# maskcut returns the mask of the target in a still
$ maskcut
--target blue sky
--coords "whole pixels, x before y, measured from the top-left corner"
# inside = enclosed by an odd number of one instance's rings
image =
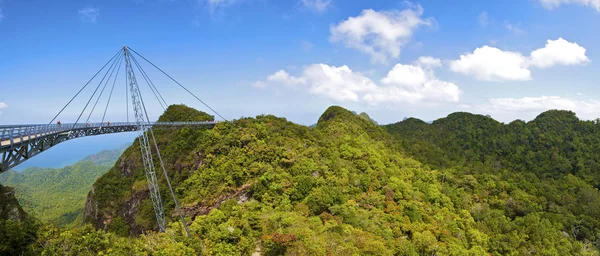
[[[545,109],[573,109],[581,118],[594,119],[600,116],[600,90],[596,77],[600,55],[600,0],[417,1],[287,0],[206,0],[34,1],[0,0],[0,124],[47,123],[88,79],[123,45],[127,45],[144,55],[181,82],[228,119],[265,114],[273,114],[301,124],[313,124],[329,105],[340,105],[359,112],[364,111],[381,123],[397,122],[408,115],[431,121],[456,111],[465,111],[486,114],[505,122],[517,119],[530,120]],[[146,64],[145,69],[169,103],[183,103],[208,112],[201,104]],[[108,120],[125,120],[125,84],[120,78],[108,114]],[[97,84],[93,84],[60,117],[62,122],[74,121]],[[147,89],[144,94],[152,119],[161,114],[161,108]],[[99,121],[102,112],[97,110],[91,121]]]

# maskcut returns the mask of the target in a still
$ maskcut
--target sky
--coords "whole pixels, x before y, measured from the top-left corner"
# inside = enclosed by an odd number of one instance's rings
[[[600,118],[600,89],[597,77],[600,55],[600,0],[558,0],[450,1],[428,0],[417,1],[299,0],[92,0],[36,1],[0,0],[0,124],[48,123],[104,64],[125,45],[140,53],[176,79],[228,120],[270,113],[300,124],[312,125],[330,105],[339,105],[357,112],[366,112],[381,124],[397,122],[406,117],[416,117],[428,121],[444,117],[453,112],[464,111],[490,115],[503,123],[517,119],[530,120],[549,108],[573,110],[582,119]],[[93,99],[80,120],[101,121],[109,94],[111,98],[105,120],[124,121],[128,118],[124,67],[120,66],[113,95],[106,89],[93,113],[88,114],[96,99]],[[210,113],[207,108],[151,66],[137,58],[168,104],[182,103]],[[101,74],[57,117],[62,122],[75,121],[99,84]],[[138,79],[150,118],[155,120],[163,110],[138,73]]]

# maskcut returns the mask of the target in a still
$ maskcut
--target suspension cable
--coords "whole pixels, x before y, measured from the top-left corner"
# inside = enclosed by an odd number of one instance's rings
[[[76,125],[79,121],[84,112],[87,108],[89,104],[98,90],[102,83],[104,81],[110,70],[112,68],[116,61],[116,58],[111,65],[111,67],[107,71],[102,79],[96,88],[96,89],[86,104],[84,108],[81,112],[76,121],[73,125],[71,129],[72,130],[74,129]]]
[[[114,66],[111,71],[109,76],[104,85],[95,103],[89,114],[87,120],[86,118],[86,123],[90,121],[89,120],[95,109],[107,86],[107,85],[112,77],[113,74],[118,65],[120,65],[122,58],[123,55],[121,55],[117,60],[119,64]]]
[[[102,119],[101,123],[104,123],[105,118],[109,104],[110,103],[114,88],[117,80],[122,63],[122,62],[124,58],[124,54],[123,56],[120,60],[118,65],[117,72],[114,78],[113,83],[105,109]]]
[[[156,98],[159,103],[159,104],[163,109],[163,111],[166,111],[165,105],[164,107],[163,104],[158,96],[152,87],[149,81],[142,71],[139,65],[135,61],[132,57],[131,59],[134,61],[131,61],[135,64],[142,75],[142,76],[150,88],[150,89]]]
[[[128,96],[129,91],[127,78],[127,74],[125,74],[125,80],[126,102],[126,106],[127,120],[128,124],[129,122],[129,103],[128,105],[129,94]]]
[[[52,124],[56,119],[66,108],[87,86],[108,64],[123,50],[119,50],[99,71],[82,87],[68,102],[59,112],[49,123],[50,124]]]
[[[194,97],[208,108],[225,121],[228,121],[225,118],[213,109],[203,101],[190,91],[180,83],[173,78],[165,72],[150,61],[140,54],[134,50],[129,47],[127,47],[127,48],[146,61],[160,71],[169,78],[176,83],[186,91]]]
[[[171,185],[170,180],[160,153],[159,149],[157,145],[155,136],[153,132],[152,126],[149,126],[148,129],[150,131],[159,160],[161,164],[161,167],[164,173],[166,181],[175,204],[184,227],[189,238],[191,235],[188,228],[182,213],[175,195]],[[140,97],[140,101],[144,110],[144,113],[146,117],[146,119],[149,123],[149,118],[146,109],[144,101],[142,97]],[[136,85],[139,92],[139,87],[136,82]],[[129,56],[131,56],[130,53]],[[133,68],[132,71],[133,73]]]
[[[154,144],[157,154],[167,182],[167,184],[169,188],[177,210],[188,237],[192,237],[186,223],[183,215],[172,187],[170,181],[169,177],[163,162],[162,157],[159,151],[154,133],[152,128],[149,128]]]
[[[147,82],[149,81],[151,86],[153,87],[156,92],[160,97],[164,103],[164,105],[168,107],[169,106],[160,93],[158,89],[150,78],[141,65],[135,58],[132,54],[131,57],[134,62],[138,68],[141,72],[144,77],[145,75],[145,80],[147,77]]]

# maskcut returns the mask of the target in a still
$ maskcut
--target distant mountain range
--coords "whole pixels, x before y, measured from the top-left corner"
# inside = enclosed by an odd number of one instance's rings
[[[114,164],[123,152],[126,147],[125,145],[115,150],[105,150],[89,156],[74,164],[63,168],[46,168],[32,167],[19,172],[11,170],[0,174],[0,184],[7,186],[13,187],[16,191],[15,195],[25,211],[45,222],[53,222],[59,225],[64,226],[73,222],[82,211],[85,203],[86,195],[94,181],[109,170]]]

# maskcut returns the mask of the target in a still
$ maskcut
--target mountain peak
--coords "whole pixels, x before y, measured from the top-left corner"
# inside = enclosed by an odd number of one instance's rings
[[[214,116],[210,115],[206,113],[187,106],[182,104],[177,104],[173,105],[170,105],[166,110],[160,117],[158,120],[160,122],[179,122],[192,121],[190,122],[197,121],[214,121]]]
[[[330,106],[320,117],[318,121],[318,124],[331,120],[335,118],[341,118],[345,119],[352,118],[356,114],[342,107],[338,106]]]

